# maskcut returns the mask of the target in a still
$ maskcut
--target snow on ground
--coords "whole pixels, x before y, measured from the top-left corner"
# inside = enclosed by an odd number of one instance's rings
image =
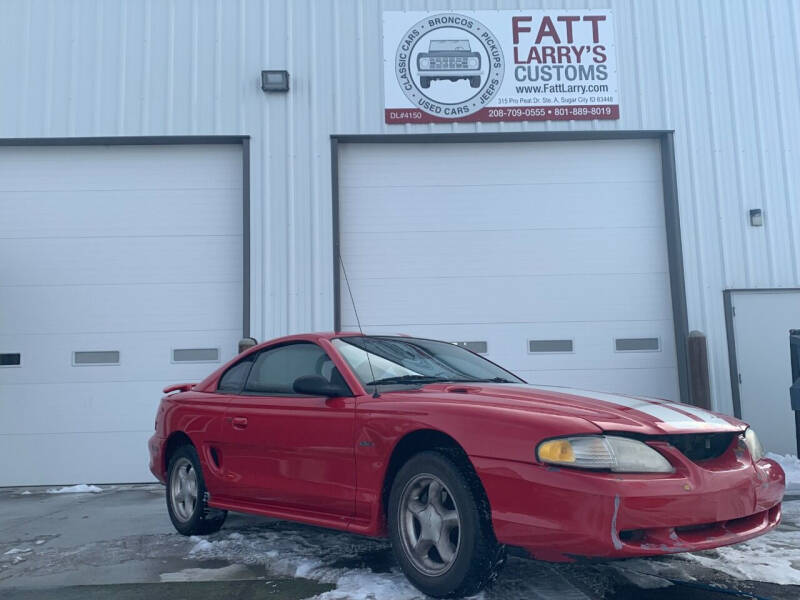
[[[768,453],[766,457],[779,463],[786,475],[786,485],[787,493],[800,493],[800,459],[794,455],[781,455],[772,453]]]
[[[188,553],[191,559],[225,560],[234,563],[263,566],[270,575],[302,577],[333,584],[337,587],[318,596],[314,600],[424,600],[424,596],[409,583],[396,565],[387,542],[357,537],[347,534],[290,524],[275,522],[266,527],[255,527],[229,533],[223,530],[207,539],[196,537],[190,540],[195,543]],[[589,600],[587,596],[563,577],[555,567],[542,563],[512,559],[495,586],[477,597],[482,600],[529,599]]]
[[[689,581],[695,580],[699,567],[720,572],[735,579],[757,581],[785,585],[800,585],[800,501],[790,501],[783,504],[783,520],[780,528],[767,534],[739,544],[701,552],[679,554],[653,559],[628,560],[613,565],[634,582],[637,573],[670,580]]]
[[[103,491],[100,487],[94,485],[78,484],[79,485],[67,486],[59,488],[48,489],[47,494],[57,494],[80,493],[99,493]]]
[[[320,595],[314,600],[422,600],[423,596],[407,581],[396,565],[387,542],[360,538],[341,533],[275,521],[263,527],[249,527],[230,532],[224,530],[207,538],[197,537],[190,538],[189,558],[203,560],[223,560],[236,564],[263,567],[268,574],[292,577],[303,577],[336,585],[335,589]],[[616,571],[641,588],[668,586],[671,581],[713,581],[728,578],[758,581],[783,585],[800,585],[800,500],[784,502],[784,521],[779,530],[741,544],[693,554],[678,554],[649,559],[639,559],[592,566],[593,572],[601,580],[604,574]],[[562,600],[584,600],[588,597],[570,582],[580,581],[586,586],[586,574],[580,565],[551,565],[539,562],[511,559],[494,587],[477,596],[482,600],[558,598]]]
[[[303,577],[337,585],[336,589],[320,596],[318,600],[370,600],[376,598],[388,600],[414,600],[424,598],[399,572],[377,573],[365,568],[353,568],[349,565],[337,565],[338,559],[352,550],[354,541],[359,547],[371,545],[384,547],[383,543],[357,539],[341,534],[309,528],[300,528],[282,523],[270,528],[260,528],[243,533],[235,532],[225,534],[224,530],[213,539],[191,538],[195,543],[188,555],[194,559],[222,559],[251,565],[262,564],[270,574],[293,577]]]

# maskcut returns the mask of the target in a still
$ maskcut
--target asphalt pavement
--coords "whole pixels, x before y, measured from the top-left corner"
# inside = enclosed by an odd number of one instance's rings
[[[0,597],[10,600],[190,599],[234,599],[413,600],[421,598],[398,570],[387,542],[252,516],[231,514],[221,532],[202,538],[181,536],[174,531],[166,513],[162,485],[104,486],[101,493],[52,494],[43,489],[0,489]],[[693,561],[665,560],[602,563],[585,565],[556,565],[512,558],[493,588],[482,595],[485,600],[533,599],[540,600],[684,600],[744,597],[792,600],[800,599],[800,586],[737,579]],[[785,522],[781,527],[798,529],[798,523]]]

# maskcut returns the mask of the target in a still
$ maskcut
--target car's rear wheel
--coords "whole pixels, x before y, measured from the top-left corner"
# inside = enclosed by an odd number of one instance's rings
[[[469,79],[470,86],[473,88],[477,88],[480,87],[481,78],[478,76],[470,76]]]
[[[466,596],[475,594],[493,580],[504,561],[504,550],[497,543],[491,527],[488,507],[478,481],[466,459],[455,452],[425,451],[411,458],[397,473],[390,492],[388,518],[389,531],[395,556],[409,580],[424,593],[436,597]]]
[[[431,83],[431,78],[422,76],[421,78],[420,76],[420,84],[422,88],[429,88]]]
[[[168,510],[171,521],[178,532],[184,535],[202,535],[216,532],[222,527],[227,515],[227,511],[209,508],[206,503],[207,493],[198,454],[192,445],[184,445],[176,450],[170,458],[167,473],[166,496]]]

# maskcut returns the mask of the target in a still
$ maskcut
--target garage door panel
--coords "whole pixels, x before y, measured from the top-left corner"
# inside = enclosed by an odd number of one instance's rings
[[[653,140],[635,140],[622,144],[612,141],[600,141],[592,143],[554,142],[544,144],[482,143],[479,153],[472,151],[471,144],[452,144],[465,151],[454,151],[441,144],[414,144],[411,151],[393,153],[391,161],[384,160],[382,153],[345,145],[342,151],[342,159],[349,167],[340,174],[341,185],[348,187],[373,185],[380,188],[398,180],[406,185],[430,185],[434,182],[441,186],[500,185],[527,183],[572,183],[578,170],[584,182],[602,183],[606,182],[659,181],[661,177],[660,157],[657,153],[658,143]]]
[[[538,321],[556,321],[659,320],[670,313],[668,280],[665,274],[623,275],[603,275],[580,276],[480,277],[465,279],[412,278],[397,280],[349,280],[362,324],[366,326],[453,323],[526,323],[534,319]],[[355,324],[349,298],[342,298],[342,323]]]
[[[240,212],[231,210],[231,204],[242,197],[241,185],[232,188],[164,190],[155,195],[139,190],[104,190],[98,191],[76,190],[8,192],[0,190],[0,238],[20,238],[140,236],[156,236],[184,234],[199,235],[242,235],[242,220]]]
[[[600,187],[594,183],[508,185],[500,187],[491,185],[459,186],[445,186],[341,187],[340,210],[349,217],[339,225],[343,238],[352,233],[386,233],[412,231],[428,231],[537,230],[541,229],[652,227],[664,229],[664,209],[650,200],[661,193],[661,181],[607,183]],[[402,212],[396,210],[399,196],[405,208]],[[598,205],[604,206],[602,211],[596,211]]]
[[[84,286],[69,286],[34,288],[26,287],[0,288],[0,305],[17,307],[12,320],[3,314],[0,324],[4,333],[13,334],[80,333],[195,330],[204,326],[229,329],[241,326],[242,284],[237,282],[223,285],[191,284]]]
[[[529,383],[533,384],[562,386],[570,388],[635,395],[641,395],[645,389],[649,397],[678,401],[680,397],[677,381],[677,370],[673,368],[661,369],[630,369],[608,370],[579,370],[517,371],[517,374]]]
[[[241,271],[232,267],[241,263],[242,239],[236,235],[223,235],[187,236],[178,234],[166,237],[118,237],[112,241],[108,238],[0,239],[0,256],[11,256],[18,252],[27,258],[23,261],[6,261],[0,264],[0,286],[15,286],[120,284],[134,282],[143,284],[158,283],[220,283],[241,281]],[[174,260],[182,254],[186,259]],[[195,261],[191,257],[202,258]]]
[[[609,228],[605,229],[559,229],[528,231],[441,232],[434,236],[427,232],[387,233],[364,233],[348,238],[342,249],[348,257],[348,266],[359,278],[462,277],[517,275],[546,275],[620,273],[666,273],[661,247],[663,243],[652,243],[663,238],[665,232],[658,228]],[[402,255],[403,261],[394,260]]]
[[[31,384],[4,385],[4,401],[0,406],[0,435],[47,434],[59,435],[64,433],[130,431],[143,431],[152,430],[156,412],[163,388],[175,382],[166,379],[161,381],[81,382],[73,383]]]
[[[0,150],[0,191],[137,190],[146,191],[163,190],[242,189],[241,147],[237,145],[178,145],[96,146],[62,147],[8,147]],[[120,148],[124,148],[124,159],[120,160]]]
[[[25,385],[70,383],[134,382],[145,376],[150,380],[166,381],[170,383],[201,380],[236,354],[241,331],[240,326],[228,329],[210,330],[155,332],[142,331],[98,334],[89,333],[16,336],[0,335],[0,351],[17,352],[21,354],[21,366],[3,369],[0,375],[4,384]],[[119,363],[111,365],[74,364],[74,352],[118,352]],[[172,352],[176,350],[216,350],[217,360],[194,362],[175,361]]]
[[[2,476],[3,485],[9,486],[26,485],[60,485],[80,483],[91,483],[148,482],[154,480],[148,469],[147,439],[153,434],[151,429],[146,431],[91,433],[84,432],[78,433],[23,435],[0,435],[0,455],[16,457],[5,462]]]
[[[675,368],[675,349],[672,336],[664,335],[673,325],[671,320],[664,321],[550,322],[503,324],[445,324],[397,327],[370,326],[368,332],[374,334],[394,335],[401,334],[457,342],[485,342],[487,350],[483,356],[515,372],[519,370],[566,369],[587,369],[596,370],[622,368]],[[617,338],[630,339],[658,339],[659,347],[658,351],[641,351],[617,352],[615,342]],[[559,348],[572,347],[567,351],[530,351],[530,341],[559,341]]]

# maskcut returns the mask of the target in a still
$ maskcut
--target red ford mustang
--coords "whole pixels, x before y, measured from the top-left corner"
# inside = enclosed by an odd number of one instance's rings
[[[766,532],[778,525],[785,486],[782,468],[767,459],[755,433],[741,421],[688,406],[657,400],[526,384],[513,374],[471,352],[445,342],[404,337],[345,334],[306,334],[278,339],[249,349],[196,385],[187,384],[168,387],[158,410],[155,433],[149,443],[152,473],[166,485],[167,510],[176,529],[185,535],[210,533],[221,528],[228,510],[260,514],[390,539],[398,561],[413,585],[436,597],[474,594],[496,576],[508,546],[542,560],[610,559],[700,550],[743,541]]]

